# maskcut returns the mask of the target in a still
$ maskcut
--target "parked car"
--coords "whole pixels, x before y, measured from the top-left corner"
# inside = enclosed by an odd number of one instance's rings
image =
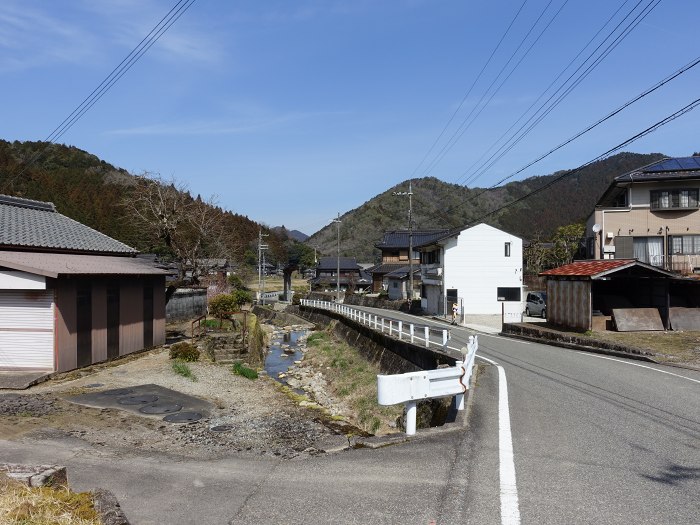
[[[534,316],[538,315],[545,319],[546,315],[547,301],[547,296],[546,292],[529,292],[527,295],[525,313],[528,316]]]

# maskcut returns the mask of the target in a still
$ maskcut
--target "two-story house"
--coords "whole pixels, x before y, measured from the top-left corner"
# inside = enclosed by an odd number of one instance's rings
[[[420,276],[420,251],[416,248],[444,234],[449,230],[443,229],[441,230],[421,230],[409,232],[409,230],[400,230],[386,231],[381,241],[374,246],[381,251],[381,262],[367,270],[372,276],[372,291],[376,293],[386,290],[391,300],[408,299],[409,275],[412,263],[414,276],[413,283],[413,298],[419,297],[421,283]],[[409,248],[412,244],[413,248],[412,262],[409,258]]]
[[[458,304],[463,314],[501,314],[503,302],[521,302],[522,284],[522,239],[484,223],[466,229],[449,231],[419,246],[421,257],[421,306],[428,313],[441,315],[450,311],[452,304]]]
[[[315,277],[310,282],[312,289],[324,291],[335,291],[339,283],[341,292],[349,291],[351,292],[363,292],[368,290],[371,285],[371,279],[368,273],[361,268],[357,263],[355,257],[321,257],[317,265]],[[338,275],[338,266],[340,272]]]
[[[700,269],[700,156],[664,159],[616,177],[598,202],[586,225],[588,259],[634,259],[675,272],[690,273]]]

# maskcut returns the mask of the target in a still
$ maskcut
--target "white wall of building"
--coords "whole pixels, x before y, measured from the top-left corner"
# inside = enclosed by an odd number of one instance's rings
[[[458,236],[451,238],[445,246],[444,259],[444,283],[445,293],[450,289],[457,289],[457,296],[463,300],[464,314],[500,314],[502,307],[497,294],[497,287],[522,288],[522,240],[515,236],[485,224],[478,225],[461,231]],[[505,255],[505,244],[510,242],[510,256]]]

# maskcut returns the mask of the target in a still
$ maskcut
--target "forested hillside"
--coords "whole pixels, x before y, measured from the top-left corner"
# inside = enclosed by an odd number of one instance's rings
[[[40,142],[9,142],[0,140],[0,193],[33,199],[53,202],[59,212],[138,249],[143,252],[164,253],[165,249],[159,240],[146,234],[133,219],[123,204],[137,187],[137,178],[91,154],[74,147]],[[242,261],[255,251],[260,225],[244,216],[214,206],[212,213],[216,215],[225,233],[223,239],[224,253],[206,254],[212,256],[224,255],[237,261]],[[274,234],[265,240],[270,244],[272,258],[285,259],[284,239]]]
[[[472,188],[446,183],[432,177],[412,180],[414,229],[453,228],[484,222],[526,239],[537,237],[546,238],[554,233],[558,227],[586,220],[596,202],[614,177],[663,158],[662,154],[621,153],[591,165],[565,178],[551,187],[497,213],[492,212],[550,183],[564,172],[529,178],[492,189]],[[365,202],[362,206],[348,212],[341,217],[340,238],[341,255],[357,257],[358,262],[375,262],[379,252],[372,246],[381,239],[384,230],[406,229],[408,225],[408,202],[406,197],[393,196],[392,192],[408,190],[408,180]],[[329,225],[311,236],[307,242],[327,254],[336,254],[338,232],[335,225]]]

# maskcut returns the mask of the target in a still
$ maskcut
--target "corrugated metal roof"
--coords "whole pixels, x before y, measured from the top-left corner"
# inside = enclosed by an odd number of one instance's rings
[[[616,259],[612,260],[596,260],[578,261],[559,267],[539,273],[543,276],[561,276],[584,277],[592,277],[602,273],[621,268],[636,263],[636,259]]]
[[[133,254],[137,251],[131,247],[57,212],[51,203],[0,195],[0,247],[9,248],[36,248],[44,250],[66,250],[80,252],[127,254]]]
[[[47,277],[55,278],[65,275],[167,275],[173,272],[156,266],[150,261],[136,257],[54,253],[17,251],[0,251],[0,267],[5,267]]]

